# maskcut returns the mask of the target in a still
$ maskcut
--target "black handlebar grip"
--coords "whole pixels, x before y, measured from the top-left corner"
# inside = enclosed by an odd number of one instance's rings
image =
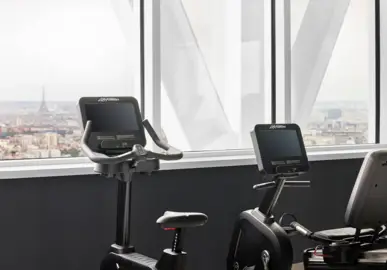
[[[90,135],[91,131],[91,129],[92,121],[88,120],[85,126],[85,127],[81,140],[81,148],[86,156],[87,156],[91,159],[94,155],[94,153],[88,146],[87,141]]]
[[[285,183],[285,187],[295,187],[299,188],[310,187],[311,185],[311,181],[307,180],[299,180],[301,181],[295,180],[289,180],[291,181],[286,181]]]
[[[321,235],[312,232],[302,225],[297,222],[293,222],[289,225],[293,228],[300,234],[312,240],[320,243],[329,244],[335,241],[333,241],[333,240],[328,237]]]
[[[144,121],[143,119],[143,124],[148,133],[149,134],[156,145],[167,152],[168,153],[157,153],[150,151],[149,152],[149,157],[164,160],[178,160],[182,158],[183,157],[183,153],[179,150],[173,147],[166,142],[162,141],[147,119],[145,119]]]
[[[173,153],[170,151],[167,152],[169,153],[158,153],[150,151],[148,153],[148,157],[150,158],[154,158],[162,160],[170,160],[168,161],[174,160],[178,160],[182,158],[183,157],[183,153],[179,151],[180,152],[174,153]]]
[[[145,119],[144,121],[143,119],[143,124],[148,133],[151,137],[152,139],[156,144],[158,146],[164,150],[168,150],[169,149],[169,145],[161,140],[157,133],[153,128],[147,119]]]
[[[254,185],[253,188],[254,190],[258,190],[271,188],[275,187],[276,183],[273,181],[269,181],[271,182],[267,182],[259,184]]]
[[[312,232],[305,227],[299,223],[295,221],[291,223],[290,226],[295,229],[298,233],[304,236],[309,238],[312,234]]]

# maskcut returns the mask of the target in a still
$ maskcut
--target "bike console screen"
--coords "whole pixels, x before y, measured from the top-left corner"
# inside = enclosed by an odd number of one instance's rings
[[[136,144],[144,146],[146,142],[142,120],[137,100],[131,97],[103,97],[99,98],[89,97],[79,99],[79,108],[84,126],[86,126],[87,122],[91,120],[91,133],[88,142],[89,147],[94,151],[106,154],[118,154],[126,152]]]
[[[134,107],[132,103],[106,103],[102,104],[94,103],[85,104],[85,109],[87,120],[91,120],[93,124],[92,129],[93,132],[116,132],[135,131],[139,131],[139,125],[136,118],[135,111]]]
[[[269,174],[285,174],[306,172],[309,168],[308,161],[300,129],[297,124],[277,124],[273,125],[256,125],[251,134],[258,165],[260,171]]]

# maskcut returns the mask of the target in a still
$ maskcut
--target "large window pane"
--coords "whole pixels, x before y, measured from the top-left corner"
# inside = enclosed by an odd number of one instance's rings
[[[80,154],[79,142],[81,131],[76,109],[76,102],[81,96],[136,95],[135,91],[138,50],[137,20],[136,7],[131,5],[129,1],[111,0],[6,0],[0,2],[0,72],[1,76],[0,85],[0,159],[11,159],[65,157],[76,156]]]
[[[374,80],[375,75],[374,62],[375,37],[374,32],[375,15],[374,10],[374,1],[364,0],[291,0],[292,58],[292,120],[301,125],[305,139],[307,145],[359,144],[374,142],[375,91]]]
[[[265,57],[269,56],[270,36],[266,37],[269,27],[267,15],[270,7],[266,5],[267,1],[247,0],[242,1],[226,0],[163,0],[161,6],[161,126],[172,143],[184,150],[219,150],[245,148],[251,148],[249,133],[255,124],[270,121],[270,97],[267,85],[270,69],[265,63]]]

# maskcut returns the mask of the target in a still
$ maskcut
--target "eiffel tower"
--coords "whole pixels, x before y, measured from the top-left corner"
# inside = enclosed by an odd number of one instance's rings
[[[38,112],[41,114],[44,114],[49,112],[48,108],[46,104],[45,95],[45,88],[43,85],[42,90],[42,98],[40,107]]]

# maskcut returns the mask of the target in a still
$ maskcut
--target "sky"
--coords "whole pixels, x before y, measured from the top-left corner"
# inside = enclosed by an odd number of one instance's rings
[[[130,49],[125,39],[116,16],[108,0],[1,0],[0,5],[0,90],[2,94],[0,100],[39,100],[41,96],[41,88],[45,87],[47,100],[76,100],[82,95],[103,95],[110,94],[121,95],[126,93],[131,86],[130,69]]]
[[[42,87],[45,87],[48,100],[76,100],[81,96],[94,95],[127,95],[133,88],[133,63],[131,59],[134,49],[128,44],[110,0],[1,0],[0,5],[0,94],[0,100],[40,100]],[[338,41],[318,100],[322,101],[339,99],[346,100],[368,99],[369,80],[373,70],[369,71],[369,19],[364,14],[365,10],[370,7],[370,0],[352,0],[351,4]],[[292,0],[293,7],[304,10],[308,0]],[[294,16],[302,16],[302,11]],[[303,19],[294,18],[295,22]]]
[[[346,14],[337,40],[323,81],[317,99],[319,101],[352,100],[359,100],[368,101],[370,91],[368,89],[373,89],[372,84],[373,77],[375,76],[374,67],[372,63],[373,59],[374,33],[373,25],[374,21],[374,1],[364,0],[351,0]],[[291,0],[292,43],[294,44],[297,34],[310,1],[308,0]],[[316,2],[326,0],[312,0]],[[336,0],[345,2],[348,0]]]
[[[374,1],[364,0],[351,0],[350,4],[339,35],[321,88],[317,101],[346,100],[359,100],[368,101],[370,96],[370,90],[375,89],[373,84],[375,75],[374,58],[374,23],[375,19],[373,11],[374,9]]]

